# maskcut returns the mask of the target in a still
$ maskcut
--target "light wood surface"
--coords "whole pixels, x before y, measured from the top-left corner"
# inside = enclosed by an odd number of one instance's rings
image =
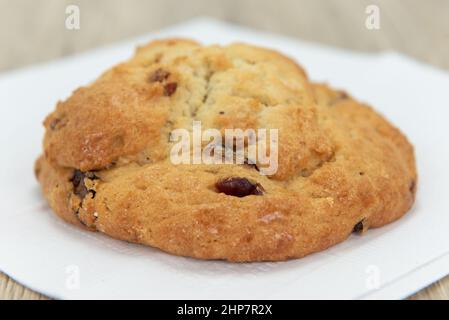
[[[263,30],[284,34],[304,40],[363,51],[395,50],[435,66],[449,70],[449,1],[445,0],[284,0],[156,0],[149,1],[135,0],[64,0],[60,1],[48,0],[0,0],[0,72],[32,64],[47,61],[157,29],[198,16],[210,16]],[[0,273],[0,299],[45,299],[47,298],[22,286],[4,274]],[[449,299],[449,277],[442,280],[412,296],[411,299]],[[79,5],[81,16],[80,30],[66,30],[65,25],[65,9],[68,4]],[[380,30],[368,30],[365,25],[366,7],[373,4],[380,8]]]

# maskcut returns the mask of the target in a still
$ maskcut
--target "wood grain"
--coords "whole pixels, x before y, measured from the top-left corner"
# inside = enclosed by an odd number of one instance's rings
[[[21,285],[4,274],[4,273],[0,273],[0,300],[10,299],[19,300],[47,300],[47,298],[39,293],[33,291]]]
[[[283,34],[309,41],[362,51],[396,50],[425,62],[449,70],[449,1],[443,0],[370,0],[276,0],[191,0],[187,1],[173,0],[155,0],[151,1],[125,0],[65,0],[61,1],[43,0],[0,0],[0,41],[4,45],[0,46],[0,70],[12,69],[57,58],[154,30],[198,16],[209,16],[260,29]],[[22,286],[5,275],[0,273],[0,299],[45,299],[45,297]],[[449,299],[449,277],[444,279],[412,296],[411,299]],[[64,25],[65,17],[65,9],[68,4],[77,4],[81,12],[81,29],[76,31],[67,30]],[[370,4],[378,5],[380,9],[380,30],[368,30],[365,26],[365,7]]]

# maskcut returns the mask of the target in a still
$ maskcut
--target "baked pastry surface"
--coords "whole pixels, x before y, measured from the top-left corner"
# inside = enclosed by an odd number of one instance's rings
[[[353,232],[364,232],[369,228],[382,226],[399,218],[410,209],[414,201],[417,178],[413,148],[402,133],[369,107],[356,101],[344,92],[310,82],[302,68],[286,57],[274,51],[242,44],[206,47],[189,40],[169,39],[155,41],[137,49],[135,56],[107,71],[89,86],[77,89],[67,100],[58,103],[56,109],[45,120],[44,154],[36,161],[35,172],[49,205],[64,220],[88,229],[102,232],[114,238],[156,247],[173,254],[206,259],[223,259],[233,261],[274,261],[300,257],[323,250],[344,240]],[[203,128],[227,129],[274,128],[279,130],[279,164],[277,172],[271,176],[260,175],[257,164],[193,164],[174,165],[170,160],[170,133],[177,128],[191,129],[193,120],[201,121]]]

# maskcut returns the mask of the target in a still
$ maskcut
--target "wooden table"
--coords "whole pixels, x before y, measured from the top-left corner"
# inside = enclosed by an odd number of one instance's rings
[[[149,1],[129,0],[125,1],[115,0],[66,0],[62,1],[40,0],[0,0],[0,37],[2,45],[0,49],[0,71],[49,60],[157,29],[200,15],[210,16],[260,29],[288,35],[309,41],[362,51],[378,51],[388,49],[396,50],[438,67],[449,69],[449,0],[385,0],[381,1],[349,0],[342,1],[334,0],[221,0],[159,0]],[[0,273],[0,299],[46,299],[45,297],[22,286],[5,275]],[[449,276],[415,295],[411,299],[449,299]],[[65,9],[68,4],[76,4],[80,9],[80,30],[66,30],[65,25]],[[365,26],[367,15],[365,11],[368,5],[377,5],[380,11],[380,28],[371,30]]]

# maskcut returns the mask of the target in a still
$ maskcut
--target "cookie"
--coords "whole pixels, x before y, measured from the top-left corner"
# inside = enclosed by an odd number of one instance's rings
[[[155,247],[173,254],[204,259],[222,259],[232,261],[275,261],[301,257],[325,249],[346,239],[353,233],[362,233],[371,228],[382,226],[398,219],[410,209],[414,201],[417,181],[413,148],[401,132],[370,107],[358,102],[345,92],[310,82],[304,70],[293,61],[277,52],[243,44],[224,46],[204,46],[192,41],[180,39],[157,40],[138,49],[131,59],[108,70],[90,85],[78,89],[66,100],[57,104],[56,109],[45,120],[44,154],[36,161],[35,172],[49,205],[64,220],[89,230],[102,232],[114,238]],[[172,133],[181,128],[192,134],[192,121],[199,121],[203,129],[214,129],[221,133],[233,128],[278,130],[277,170],[271,175],[262,175],[259,160],[245,158],[245,163],[186,163],[174,164],[170,155],[176,142],[172,140]]]

